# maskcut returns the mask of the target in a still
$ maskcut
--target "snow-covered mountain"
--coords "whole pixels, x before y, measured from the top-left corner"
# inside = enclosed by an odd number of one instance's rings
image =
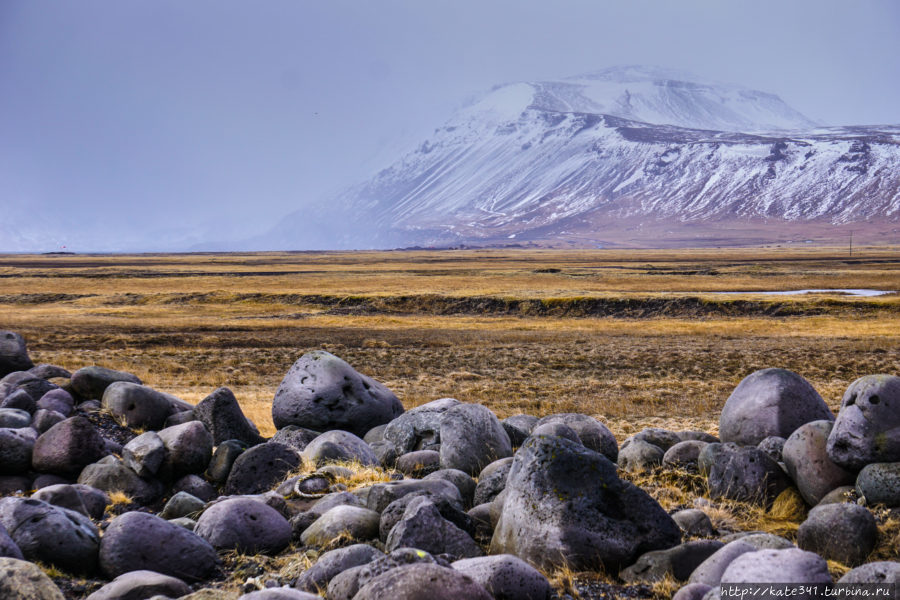
[[[641,67],[625,67],[558,81],[502,85],[458,113],[416,148],[366,182],[347,191],[327,208],[344,207],[340,222],[327,226],[328,219],[305,211],[289,216],[267,239],[280,246],[315,240],[318,245],[353,247],[524,241],[653,245],[768,241],[779,231],[790,239],[818,237],[853,224],[877,237],[895,235],[900,217],[900,126],[823,128],[789,107],[775,95],[727,85],[685,81],[670,72]],[[297,238],[300,229],[313,237]]]

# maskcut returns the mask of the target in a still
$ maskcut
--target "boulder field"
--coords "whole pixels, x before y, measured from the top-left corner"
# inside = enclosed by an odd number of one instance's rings
[[[724,404],[717,437],[706,432],[649,428],[619,442],[600,419],[585,414],[515,415],[501,420],[487,407],[444,397],[408,410],[386,386],[324,350],[302,355],[287,373],[271,402],[277,433],[267,440],[244,414],[231,390],[220,387],[195,406],[147,385],[133,374],[93,365],[75,371],[31,361],[22,335],[0,330],[0,598],[111,600],[115,599],[262,600],[270,599],[387,600],[440,599],[546,600],[563,597],[546,577],[558,572],[601,571],[610,582],[603,597],[631,597],[638,586],[663,580],[682,582],[676,598],[717,598],[720,583],[834,583],[827,561],[853,568],[840,582],[873,583],[897,580],[900,563],[869,560],[879,541],[878,515],[872,509],[900,509],[900,377],[872,374],[850,383],[837,416],[802,376],[779,368],[749,373]],[[733,531],[714,514],[720,503],[744,503],[768,509],[786,494],[807,505],[808,515],[790,539],[762,532]],[[689,503],[667,510],[633,480],[670,471],[690,474],[706,484]],[[294,558],[291,569],[265,568],[275,558]]]

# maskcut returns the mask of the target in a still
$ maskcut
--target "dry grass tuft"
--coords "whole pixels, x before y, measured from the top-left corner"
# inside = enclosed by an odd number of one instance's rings
[[[654,599],[661,600],[670,600],[678,590],[685,585],[685,582],[681,582],[677,580],[670,574],[666,574],[661,580],[655,582],[650,585]]]
[[[130,505],[134,503],[134,499],[122,491],[113,491],[108,493],[111,502],[110,503],[109,507],[116,507],[121,506]]]

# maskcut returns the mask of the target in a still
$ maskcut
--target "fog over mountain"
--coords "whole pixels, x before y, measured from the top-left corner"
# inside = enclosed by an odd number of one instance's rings
[[[43,10],[34,3],[15,0],[0,5],[0,251],[152,251],[345,248],[514,243],[613,245],[748,243],[834,236],[861,222],[877,242],[889,240],[894,228],[896,123],[900,123],[900,4],[874,0],[862,6],[834,0],[736,3],[563,0],[558,3],[505,0],[420,3],[409,1],[309,3],[279,0],[251,6],[234,0],[129,4],[90,0]]]

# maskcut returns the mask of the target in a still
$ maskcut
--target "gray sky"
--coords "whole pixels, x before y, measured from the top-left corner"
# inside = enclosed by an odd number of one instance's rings
[[[265,229],[291,210],[326,200],[342,188],[363,179],[433,130],[469,97],[498,83],[561,77],[623,64],[645,64],[684,69],[705,77],[773,92],[804,114],[830,124],[900,123],[900,3],[895,0],[726,1],[428,0],[259,0],[81,0],[77,1],[3,0],[0,4],[0,250],[5,250],[2,227],[45,230],[65,241],[64,230],[102,237],[117,232],[137,240],[162,239],[168,230],[207,228],[213,238],[241,237]]]

